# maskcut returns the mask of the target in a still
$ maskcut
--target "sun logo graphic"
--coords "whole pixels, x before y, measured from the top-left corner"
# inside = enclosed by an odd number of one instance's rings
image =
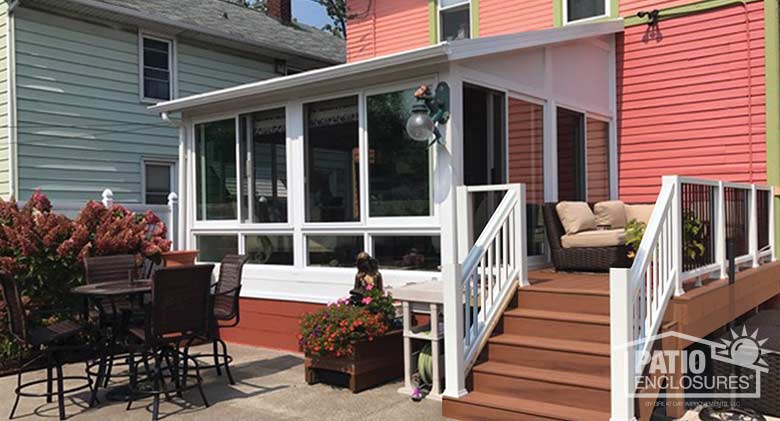
[[[725,348],[713,348],[714,353],[713,358],[731,364],[765,373],[769,371],[769,364],[761,357],[768,352],[761,348],[769,339],[759,339],[758,332],[758,328],[750,335],[744,325],[740,334],[736,331],[730,328],[731,339],[721,338]]]
[[[764,357],[773,352],[761,347],[770,339],[762,338],[757,328],[750,333],[744,325],[741,329],[729,329],[726,335],[717,342],[674,331],[669,331],[629,343],[615,346],[616,349],[628,349],[635,352],[633,384],[631,397],[641,398],[650,397],[676,397],[714,399],[723,398],[760,398],[761,375],[769,371],[769,365]],[[678,343],[695,344],[682,349],[663,349],[664,339],[676,338]]]

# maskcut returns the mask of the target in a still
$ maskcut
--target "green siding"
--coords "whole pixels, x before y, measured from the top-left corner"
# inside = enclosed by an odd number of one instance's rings
[[[0,5],[0,197],[7,199],[10,192],[10,186],[9,179],[10,175],[9,168],[10,162],[9,158],[8,131],[8,55],[7,41],[8,25],[7,3],[3,2]]]
[[[16,11],[16,80],[18,139],[19,195],[24,200],[38,187],[55,200],[78,200],[97,199],[104,188],[111,188],[118,202],[138,202],[142,200],[141,181],[142,157],[176,159],[178,154],[178,130],[165,124],[158,116],[149,113],[139,98],[138,32],[129,30],[121,30],[20,7]],[[275,76],[272,63],[254,60],[177,40],[178,96],[185,96]]]

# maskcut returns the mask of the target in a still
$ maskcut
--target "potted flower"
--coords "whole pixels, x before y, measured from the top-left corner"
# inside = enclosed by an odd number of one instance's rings
[[[310,384],[325,382],[333,384],[346,384],[352,392],[357,392],[402,376],[403,365],[402,330],[392,330],[395,313],[392,297],[378,289],[367,289],[358,303],[352,302],[348,299],[341,299],[316,312],[304,315],[300,325],[299,344],[305,355],[306,382]]]

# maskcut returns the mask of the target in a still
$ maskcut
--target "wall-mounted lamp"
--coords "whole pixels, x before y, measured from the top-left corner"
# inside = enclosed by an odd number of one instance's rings
[[[437,86],[434,94],[432,94],[430,88],[424,85],[417,90],[414,95],[418,101],[412,108],[412,113],[406,124],[406,128],[407,132],[412,139],[421,142],[430,142],[429,146],[441,141],[441,134],[437,127],[448,122],[450,114],[449,110],[450,94],[449,86],[444,82],[440,82]]]
[[[654,9],[651,11],[640,11],[636,14],[638,18],[647,18],[647,22],[648,26],[654,26],[658,23],[660,12],[658,9]]]

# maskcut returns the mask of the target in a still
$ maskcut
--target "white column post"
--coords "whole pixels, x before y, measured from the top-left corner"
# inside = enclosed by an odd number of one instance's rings
[[[757,186],[753,183],[751,186],[750,195],[748,223],[749,235],[749,252],[752,258],[752,266],[755,268],[759,267],[758,236],[758,227],[757,220],[758,216],[757,207]]]
[[[458,251],[457,262],[462,264],[475,240],[472,236],[473,234],[473,219],[471,213],[471,197],[467,186],[457,186],[457,223],[459,233],[458,238]]]
[[[683,254],[682,221],[682,184],[679,176],[663,176],[663,184],[671,183],[673,186],[671,217],[672,217],[672,259],[675,275],[675,296],[680,296],[684,294],[681,275],[682,274]]]
[[[114,202],[113,192],[109,189],[107,187],[102,193],[102,201],[103,205],[107,208],[109,208],[113,206]]]
[[[719,181],[717,195],[715,212],[716,214],[716,222],[714,239],[716,250],[716,261],[719,265],[720,269],[720,279],[727,278],[726,234],[726,223],[725,218],[726,214],[725,209],[725,186],[723,181]]]
[[[769,218],[768,236],[770,249],[771,251],[770,255],[771,261],[776,261],[775,231],[776,227],[775,222],[775,204],[774,189],[772,188],[766,193],[768,194]]]
[[[187,204],[192,202],[188,202],[187,192],[194,180],[188,178],[189,171],[188,150],[188,144],[189,122],[183,122],[179,129],[179,151],[178,174],[177,213],[174,215],[176,224],[169,228],[169,231],[175,239],[175,250],[185,250],[187,246],[186,216]],[[174,235],[173,229],[176,230]]]
[[[178,234],[178,230],[177,226],[178,222],[178,197],[175,192],[171,192],[168,196],[169,220],[167,230],[170,236],[171,243],[171,250],[181,250],[180,240]]]
[[[515,208],[514,217],[514,232],[517,256],[515,256],[519,270],[519,286],[529,286],[527,273],[528,269],[527,241],[526,224],[526,184],[513,184],[511,188],[515,190],[518,200]]]
[[[635,355],[633,346],[629,345],[633,340],[633,317],[632,298],[629,274],[630,269],[620,268],[611,268],[610,273],[610,301],[611,373],[611,414],[610,421],[631,421],[636,420],[634,412],[634,401],[631,395],[634,391]]]

